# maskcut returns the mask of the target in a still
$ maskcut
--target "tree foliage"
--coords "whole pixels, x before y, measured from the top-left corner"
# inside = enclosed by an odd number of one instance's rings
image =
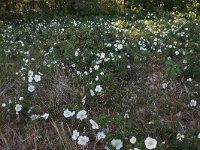
[[[83,14],[90,14],[103,13],[101,12],[108,13],[115,12],[121,10],[119,11],[126,9],[135,9],[141,8],[142,10],[151,11],[156,11],[162,9],[160,8],[171,11],[174,9],[179,10],[184,10],[190,8],[194,8],[199,7],[197,1],[198,0],[1,0],[0,3],[0,18],[3,17],[8,16],[11,14],[22,13],[48,10],[51,9],[58,9],[62,8],[65,10]]]

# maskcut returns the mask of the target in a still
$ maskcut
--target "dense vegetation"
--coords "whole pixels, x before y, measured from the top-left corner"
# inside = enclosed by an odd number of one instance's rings
[[[108,0],[55,0],[2,0],[0,3],[0,17],[5,18],[7,18],[11,16],[16,16],[16,14],[21,14],[33,12],[46,12],[46,13],[53,10],[71,11],[72,13],[76,13],[85,15],[98,14],[112,14],[118,12],[130,10],[148,11],[149,12],[155,11],[159,12],[160,8],[161,9],[169,11],[173,11],[178,10],[176,11],[182,12],[188,10],[192,10],[196,9],[198,11],[200,10],[198,6],[199,6],[199,3],[195,0]]]
[[[199,2],[192,0],[178,1],[170,0],[153,0],[149,1],[143,0],[129,0],[118,2],[90,1],[76,0],[72,1],[56,0],[40,0],[34,1],[14,0],[1,1],[0,42],[0,101],[1,105],[0,110],[0,149],[35,149],[102,150],[122,149],[127,150],[150,149],[169,150],[200,150],[200,67],[200,27]]]

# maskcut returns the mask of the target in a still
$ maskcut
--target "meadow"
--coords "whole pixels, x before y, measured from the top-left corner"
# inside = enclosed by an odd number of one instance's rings
[[[70,150],[143,150],[148,149],[169,150],[200,150],[200,20],[200,15],[194,10],[186,12],[173,11],[169,12],[162,11],[156,12],[141,13],[128,11],[120,14],[110,15],[83,16],[68,14],[56,14],[36,15],[0,22],[0,149],[11,150],[35,149]]]

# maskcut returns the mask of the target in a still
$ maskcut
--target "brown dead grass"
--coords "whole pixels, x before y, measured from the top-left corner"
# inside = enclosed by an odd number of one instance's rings
[[[66,128],[66,126],[61,123],[56,123],[52,121],[53,122],[32,122],[26,125],[20,126],[10,126],[6,125],[0,129],[0,149],[3,150],[25,150],[29,149],[38,150],[44,150],[49,149],[53,150],[58,149],[69,150],[73,150],[75,149],[73,144],[66,134],[67,133]]]
[[[76,99],[77,95],[77,91],[72,80],[72,79],[67,76],[62,72],[58,71],[56,71],[54,76],[46,78],[47,77],[44,77],[45,83],[39,84],[38,83],[37,90],[33,96],[33,105],[36,109],[37,110],[42,113],[45,111],[51,112],[52,114],[56,115],[60,115],[60,111],[61,112],[64,105],[68,104],[73,104],[78,101]]]
[[[69,138],[69,128],[61,122],[51,121],[44,122],[46,121],[25,122],[19,118],[16,118],[16,115],[10,115],[6,113],[4,108],[0,107],[0,150],[25,150],[29,149],[38,150],[44,150],[49,149],[53,150],[57,149],[62,150],[75,150],[74,144],[72,142]],[[63,73],[56,71],[55,76],[51,77],[51,79],[45,79],[52,82],[45,82],[37,85],[37,90],[33,96],[30,100],[32,104],[37,111],[38,114],[45,112],[43,111],[49,112],[51,116],[53,115],[58,116],[62,110],[63,105],[74,103],[76,98],[76,94],[71,80]],[[0,85],[0,103],[6,102],[7,104],[9,99],[13,100],[17,99],[16,95],[23,96],[23,91],[21,91],[21,85],[24,83],[19,83],[17,78],[12,82],[7,83],[1,82]],[[57,119],[59,120],[59,116]]]
[[[144,122],[151,121],[150,119],[155,118],[152,116],[157,116],[159,120],[163,125],[172,126],[177,125],[175,124],[180,124],[185,131],[198,128],[199,117],[200,107],[196,107],[195,109],[192,109],[186,105],[190,102],[189,94],[191,93],[192,89],[184,87],[181,81],[173,80],[169,80],[160,72],[156,72],[151,74],[150,74],[145,77],[140,81],[138,83],[134,82],[130,82],[125,89],[125,96],[123,100],[124,101],[124,105],[130,112],[133,116],[139,120],[147,120]],[[161,89],[161,85],[163,81],[167,81],[168,85],[167,89]]]

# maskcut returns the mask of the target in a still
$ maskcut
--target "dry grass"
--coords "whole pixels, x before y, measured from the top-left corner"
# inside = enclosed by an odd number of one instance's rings
[[[20,120],[20,118],[16,118],[16,115],[9,115],[4,111],[2,107],[0,107],[0,121],[1,119],[0,127],[0,150],[24,150],[28,149],[41,150],[51,149],[52,150],[58,149],[73,150],[75,149],[74,145],[69,138],[69,129],[67,125],[62,122],[53,121],[47,122],[40,122],[42,121],[36,122],[24,122],[24,120]],[[57,71],[55,75],[51,78],[52,83],[46,83],[40,86],[37,91],[33,96],[32,103],[35,107],[38,112],[36,113],[43,113],[44,110],[48,111],[50,114],[59,115],[62,110],[60,110],[65,104],[74,103],[75,99],[75,95],[74,88],[70,79],[63,74]],[[12,97],[12,95],[16,95],[20,90],[20,85],[22,84],[17,84],[17,78],[14,83],[2,83],[0,86],[0,97],[1,103],[6,102],[7,103],[9,99],[16,99],[16,97]]]
[[[158,116],[159,120],[162,125],[173,126],[177,124],[177,123],[181,125],[184,131],[198,128],[198,121],[200,116],[198,112],[200,112],[200,108],[196,107],[195,111],[191,110],[188,106],[189,102],[189,95],[193,89],[186,88],[182,82],[175,80],[167,80],[168,86],[167,90],[161,89],[161,84],[168,78],[163,76],[163,73],[159,72],[154,72],[156,73],[149,74],[140,81],[136,82],[129,82],[125,88],[125,92],[123,100],[125,108],[130,111],[131,114],[140,121],[143,120],[149,121],[153,121],[149,119],[155,118],[152,116]]]
[[[54,115],[60,115],[62,111],[63,106],[67,104],[73,104],[78,101],[76,101],[77,94],[76,91],[77,91],[73,83],[72,79],[67,76],[63,73],[58,71],[56,71],[53,77],[43,77],[46,79],[42,79],[47,81],[49,82],[45,82],[37,87],[38,91],[34,93],[33,98],[33,106],[35,106],[36,110],[38,110],[42,112],[46,111],[50,112]]]
[[[21,125],[17,126],[15,125],[9,126],[7,125],[1,128],[0,133],[0,149],[5,150],[14,150],[12,149],[21,150],[31,149],[38,150],[43,150],[49,149],[53,150],[58,149],[69,150],[73,150],[75,149],[73,144],[66,134],[67,131],[64,129],[67,127],[64,127],[63,123],[56,123],[54,121],[47,123],[48,122],[40,123],[42,122],[35,123],[31,123],[26,125],[20,126]]]

